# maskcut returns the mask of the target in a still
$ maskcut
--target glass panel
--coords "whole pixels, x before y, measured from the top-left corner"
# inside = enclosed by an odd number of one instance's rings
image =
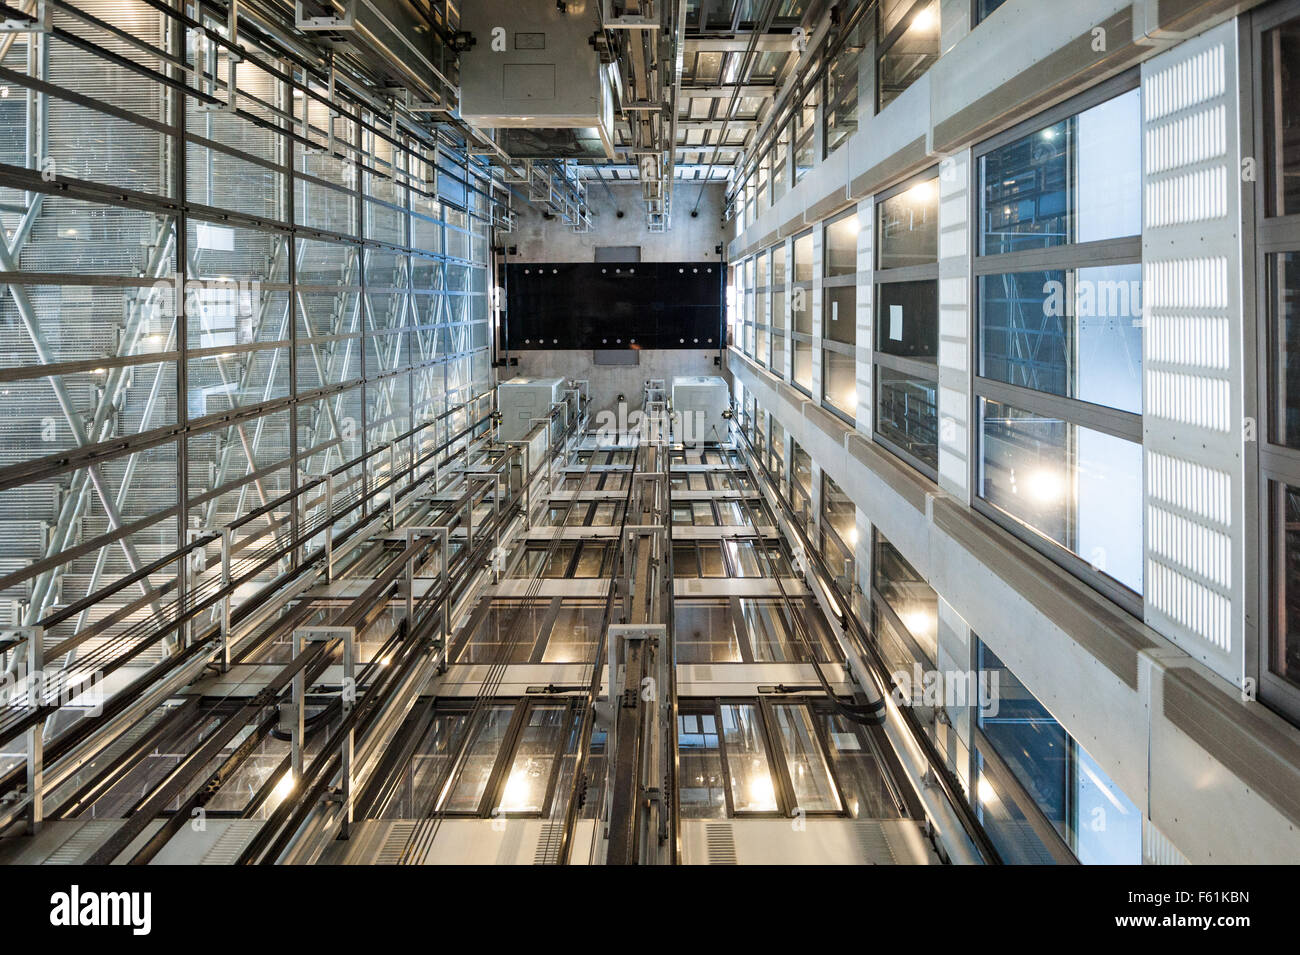
[[[561,748],[569,722],[567,703],[537,703],[530,706],[516,747],[512,764],[505,781],[498,809],[499,813],[540,813],[545,810],[550,784],[555,767],[561,756]]]
[[[828,349],[823,351],[823,397],[830,404],[852,419],[856,416],[858,399],[856,377],[856,362],[853,358]]]
[[[980,277],[980,375],[1004,382],[1140,414],[1142,390],[1141,264],[984,276]]]
[[[805,282],[810,281],[814,278],[813,265],[813,234],[809,232],[795,238],[793,245],[793,281],[798,282]]]
[[[713,543],[706,543],[702,542],[698,545],[701,570],[701,576],[708,578],[718,578],[727,576],[720,545]]]
[[[854,503],[830,476],[823,474],[822,516],[834,529],[843,542],[851,547],[855,546],[858,538],[856,526],[856,513]]]
[[[881,283],[876,286],[878,331],[877,338],[877,350],[891,355],[933,361],[937,358],[938,336],[938,281],[924,281]]]
[[[846,809],[852,818],[899,818],[899,813],[885,777],[885,770],[874,749],[864,737],[864,732],[842,716],[829,711],[818,713],[816,717],[825,733],[833,767]]]
[[[698,558],[695,546],[691,544],[678,544],[673,547],[673,560],[674,576],[680,578],[695,578],[700,576]],[[674,518],[674,523],[678,523]]]
[[[977,646],[977,667],[981,674],[990,674],[978,684],[980,694],[977,721],[986,738],[1042,812],[1064,835],[1069,787],[1069,757],[1066,732],[1032,694],[981,641]]]
[[[1269,213],[1275,215],[1292,215],[1300,213],[1300,112],[1294,106],[1300,99],[1300,17],[1266,34],[1263,46],[1265,52],[1264,85],[1266,104],[1264,114],[1268,143],[1267,154],[1274,157],[1269,171],[1271,199]]]
[[[824,311],[823,338],[852,346],[856,341],[856,288],[852,286],[846,287],[828,287],[824,289]]]
[[[582,544],[579,554],[578,562],[572,576],[576,578],[590,579],[602,576],[602,571],[607,553],[607,548],[605,544],[587,542]]]
[[[1054,865],[1057,861],[1031,827],[1020,807],[996,784],[985,769],[983,756],[977,749],[975,783],[977,815],[1004,863],[1027,865]]]
[[[563,605],[560,610],[550,632],[542,659],[542,663],[589,663],[593,660],[603,616],[603,608],[595,605]]]
[[[724,704],[720,707],[732,805],[736,813],[769,813],[778,811],[778,803],[767,757],[766,748],[758,707],[753,704]]]
[[[442,811],[457,813],[475,813],[479,811],[481,802],[515,711],[513,703],[488,706],[472,731],[473,737],[457,776],[447,782],[450,792],[438,808]]]
[[[883,534],[877,532],[873,565],[874,586],[884,601],[893,611],[914,641],[925,654],[927,662],[933,664],[937,658],[937,594]]]
[[[857,214],[851,214],[837,219],[827,225],[825,231],[825,277],[849,276],[857,273],[857,247],[859,227]]]
[[[1277,338],[1275,377],[1273,440],[1292,447],[1300,447],[1300,252],[1269,256],[1270,297],[1275,331]]]
[[[1073,827],[1075,853],[1082,864],[1142,865],[1142,817],[1136,805],[1114,784],[1089,755],[1075,744],[1073,750],[1075,756],[1074,811]]]
[[[879,245],[879,269],[887,269],[936,263],[938,258],[938,218],[939,196],[938,177],[918,181],[906,191],[878,203]]]
[[[809,713],[805,705],[774,705],[772,709],[795,798],[795,808],[810,812],[840,812],[842,805]]]
[[[1280,566],[1274,572],[1279,609],[1270,656],[1270,671],[1300,687],[1300,491],[1288,485],[1274,485],[1276,515],[1273,519],[1273,535],[1280,535],[1281,539],[1269,542],[1275,553],[1280,552]]]
[[[877,365],[878,382],[876,416],[876,431],[901,449],[933,468],[937,468],[937,385],[933,382],[908,375]]]
[[[740,599],[742,620],[756,662],[808,662],[808,654],[801,640],[797,637],[782,605],[776,601]],[[826,660],[826,650],[818,627],[811,618],[805,616],[804,621],[807,631],[814,643],[819,659]],[[806,604],[796,603],[800,610],[806,609]]]
[[[732,620],[730,603],[723,602],[677,601],[675,605],[674,627],[677,663],[739,663],[743,658]]]
[[[1140,92],[1136,89],[995,150],[981,158],[981,254],[989,255],[1141,234],[1141,141]]]
[[[726,798],[724,788],[724,772],[719,744],[716,716],[712,713],[683,713],[678,716],[678,736],[679,768],[678,779],[680,815],[685,819],[726,818]]]
[[[793,356],[792,379],[795,384],[810,392],[812,387],[812,347],[810,342],[794,339],[793,344]]]
[[[978,486],[980,495],[1022,523],[1080,556],[1094,567],[1141,594],[1142,586],[1142,446],[1058,419],[1038,415],[981,398],[982,448]]]
[[[466,643],[456,660],[458,664],[481,663],[526,663],[531,659],[533,648],[545,617],[549,610],[549,602],[537,602],[530,605],[493,603],[482,622]]]
[[[980,23],[1005,2],[1005,0],[977,0],[976,23]]]
[[[926,72],[939,56],[940,28],[940,0],[933,0],[913,13],[906,29],[880,56],[878,72],[878,109],[884,109]],[[882,30],[880,35],[884,37],[888,32]]]

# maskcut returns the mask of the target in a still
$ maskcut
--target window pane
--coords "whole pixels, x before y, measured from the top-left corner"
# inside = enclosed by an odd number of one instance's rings
[[[526,663],[531,658],[533,647],[549,608],[548,602],[538,602],[530,605],[510,604],[492,604],[482,622],[470,637],[457,658],[456,663]]]
[[[561,608],[550,632],[542,659],[543,663],[577,663],[592,662],[594,656],[603,615],[603,608],[593,605],[568,605]]]
[[[1273,439],[1292,447],[1300,447],[1300,253],[1287,253],[1269,257],[1270,295],[1278,344],[1276,351],[1276,393],[1273,399],[1274,410]]]
[[[1092,758],[1076,744],[1073,748],[1075,756],[1074,815],[1072,828],[1075,854],[1083,864],[1140,865],[1142,861],[1141,813],[1136,806],[1109,778]]]
[[[1270,671],[1300,687],[1300,490],[1287,485],[1275,485],[1276,500],[1274,506],[1277,512],[1273,520],[1274,535],[1281,534],[1281,541],[1271,541],[1273,545],[1280,544],[1282,565],[1275,573],[1280,609],[1275,627],[1270,656]]]
[[[935,263],[938,257],[938,211],[939,197],[938,180],[936,176],[919,182],[904,192],[880,202],[878,214],[880,251],[878,268],[885,269]]]
[[[856,288],[851,286],[845,287],[829,287],[824,290],[824,314],[823,337],[832,341],[852,345],[856,343]]]
[[[824,397],[827,402],[851,418],[856,416],[857,408],[856,362],[853,358],[834,351],[823,350],[823,377]]]
[[[853,214],[839,218],[827,225],[825,232],[825,276],[831,277],[855,275],[857,271],[857,243],[859,228],[857,214]]]
[[[530,706],[504,787],[498,809],[501,813],[540,813],[545,810],[552,774],[561,754],[561,748],[569,722],[568,706],[562,703],[537,703]]]
[[[978,484],[981,496],[1017,520],[1083,558],[1093,566],[1141,594],[1142,583],[1142,456],[1139,444],[981,398],[982,451]]]
[[[737,663],[743,660],[740,645],[733,626],[730,604],[725,602],[678,601],[675,605],[674,631],[677,663]]]
[[[795,797],[795,808],[810,812],[839,812],[842,807],[839,795],[832,781],[827,763],[807,708],[802,705],[775,705],[772,710]]]
[[[937,594],[884,535],[877,532],[873,567],[874,585],[880,596],[898,618],[914,642],[926,656],[926,662],[933,663],[937,660]]]
[[[1141,149],[1140,92],[1137,89],[994,150],[981,159],[981,254],[996,254],[1135,235],[1141,233]]]
[[[980,642],[977,646],[978,671],[989,674],[987,685],[981,680],[977,722],[995,752],[1000,756],[1040,810],[1064,837],[1069,785],[1069,757],[1066,732],[1046,709],[987,646]],[[996,684],[996,695],[990,692]]]
[[[813,265],[813,234],[809,232],[795,238],[793,245],[793,280],[797,282],[804,281],[810,281],[814,278]]]
[[[976,23],[980,23],[1005,2],[1005,0],[977,0]]]
[[[899,814],[885,777],[885,771],[873,749],[865,739],[864,733],[845,718],[832,712],[824,712],[817,716],[826,735],[834,769],[846,809],[853,818],[898,818]]]
[[[482,799],[513,716],[514,705],[489,705],[472,731],[474,735],[457,778],[449,781],[453,788],[439,809],[448,812],[479,812]]]
[[[1141,414],[1141,264],[984,276],[980,277],[980,374],[987,378]]]
[[[768,813],[778,811],[776,793],[770,771],[764,738],[757,706],[750,704],[725,704],[720,707],[723,727],[723,742],[725,747],[732,803],[736,813]]]
[[[937,388],[936,383],[877,366],[878,387],[877,391],[876,432],[903,450],[931,467],[937,468]]]
[[[810,342],[795,339],[793,343],[793,356],[792,379],[795,384],[810,392],[812,387],[812,347]]]
[[[1023,812],[992,778],[985,768],[983,755],[976,749],[976,775],[975,784],[977,814],[1003,862],[1010,864],[1033,865],[1053,865],[1057,861],[1031,827]]]
[[[913,15],[907,28],[881,56],[878,70],[879,108],[883,109],[887,106],[929,69],[939,56],[940,27],[939,0],[933,0]],[[888,31],[882,31],[881,37]]]
[[[877,349],[887,354],[933,361],[937,357],[938,335],[938,282],[926,281],[884,283],[876,285],[878,334]]]
[[[1274,157],[1273,168],[1269,170],[1271,199],[1269,212],[1274,215],[1292,215],[1300,213],[1300,111],[1294,107],[1300,99],[1300,17],[1268,33],[1263,44],[1265,55],[1264,85],[1266,100],[1265,118],[1269,143],[1268,154]]]
[[[723,787],[724,774],[717,730],[717,720],[713,712],[701,713],[682,713],[678,718],[678,736],[679,768],[678,779],[680,816],[689,819],[726,817],[726,799]]]

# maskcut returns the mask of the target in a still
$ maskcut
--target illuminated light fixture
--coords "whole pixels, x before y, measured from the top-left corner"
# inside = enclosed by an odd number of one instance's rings
[[[526,768],[520,768],[513,771],[509,777],[502,795],[499,811],[506,812],[526,811],[529,807],[529,796],[532,789],[528,778],[530,774]]]
[[[850,409],[856,409],[858,401],[858,394],[855,388],[846,393],[845,398],[845,402]]]
[[[913,204],[924,204],[933,200],[936,193],[936,180],[931,179],[916,184],[904,193],[904,198]]]
[[[282,801],[294,790],[296,783],[293,772],[289,771],[284,774],[275,786],[274,793],[275,798]]]
[[[989,805],[996,801],[996,794],[988,780],[981,776],[978,781],[977,786],[978,799],[982,804]]]
[[[1027,476],[1024,482],[1031,497],[1040,503],[1050,503],[1060,501],[1064,493],[1064,483],[1059,473],[1053,470],[1044,468],[1032,471]]]
[[[909,632],[915,635],[920,634],[927,634],[935,630],[935,617],[930,613],[921,609],[900,614],[900,619]]]
[[[776,809],[775,791],[771,779],[766,773],[764,767],[756,767],[757,771],[751,778],[748,790],[751,806],[751,811],[767,808]]]
[[[854,527],[849,529],[848,540],[851,546],[856,546],[859,540],[859,533],[856,527]]]
[[[925,32],[934,29],[937,25],[937,18],[934,4],[930,4],[919,12],[913,19],[909,29]]]

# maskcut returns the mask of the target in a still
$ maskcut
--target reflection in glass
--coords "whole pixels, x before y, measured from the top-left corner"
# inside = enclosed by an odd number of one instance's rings
[[[1269,256],[1270,297],[1274,317],[1273,321],[1277,342],[1275,353],[1274,440],[1290,447],[1300,447],[1300,253],[1293,252]]]
[[[856,376],[856,362],[854,358],[829,349],[823,349],[823,381],[824,397],[827,402],[850,418],[856,417],[858,398]]]
[[[937,447],[938,431],[937,400],[937,386],[935,382],[914,377],[882,366],[877,366],[877,385],[876,432],[905,452],[932,468],[938,467]]]
[[[770,813],[778,811],[776,791],[769,767],[760,716],[756,704],[724,704],[720,707],[732,805],[736,813]]]
[[[1270,200],[1268,213],[1272,215],[1294,215],[1300,213],[1300,113],[1294,106],[1300,99],[1300,18],[1296,18],[1267,33],[1263,43],[1266,134],[1268,143],[1266,154],[1274,157],[1268,169]]]
[[[679,757],[678,792],[680,815],[687,819],[710,818],[726,818],[726,799],[723,787],[725,775],[719,745],[716,716],[710,712],[696,713],[683,713],[678,716],[678,747]]]
[[[908,28],[881,54],[878,66],[878,109],[884,109],[926,72],[939,57],[940,27],[940,0],[933,0],[912,13]],[[881,29],[879,36],[886,36],[889,30]],[[905,4],[903,10],[911,11]]]
[[[544,811],[553,772],[561,752],[561,745],[569,722],[567,703],[533,703],[529,708],[515,751],[513,761],[505,780],[498,809],[502,813],[540,813]]]
[[[1141,414],[1142,377],[1141,264],[981,276],[980,281],[980,373],[983,377]]]
[[[849,276],[857,273],[857,248],[859,225],[856,212],[833,220],[825,228],[825,277]]]
[[[842,808],[839,795],[831,778],[830,770],[806,705],[773,705],[772,711],[795,798],[795,807],[808,812],[839,812]]]
[[[938,229],[939,181],[937,176],[916,183],[904,191],[878,203],[879,269],[889,269],[936,263],[938,259]]]
[[[737,663],[743,660],[740,646],[732,622],[730,602],[676,601],[675,606],[674,631],[677,663]]]
[[[1136,89],[996,149],[981,158],[980,254],[988,255],[1138,235],[1141,231],[1141,137],[1140,92]]]
[[[1139,594],[1142,588],[1142,457],[1140,445],[1058,419],[1038,415],[986,399],[981,399],[982,447],[978,479],[979,495],[1012,517],[1069,550]]]
[[[936,361],[938,348],[938,282],[934,280],[880,283],[876,287],[877,350],[887,354],[932,362]]]
[[[469,813],[478,812],[500,750],[513,717],[514,704],[493,704],[483,711],[475,727],[471,729],[472,739],[462,763],[448,782],[439,810],[454,813]]]

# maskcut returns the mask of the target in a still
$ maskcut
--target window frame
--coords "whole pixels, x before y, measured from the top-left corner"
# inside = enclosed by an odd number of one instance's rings
[[[1244,215],[1254,217],[1255,281],[1243,287],[1243,309],[1249,314],[1252,293],[1257,327],[1254,344],[1256,367],[1254,390],[1258,423],[1254,475],[1247,474],[1247,484],[1255,486],[1258,539],[1256,548],[1247,548],[1245,574],[1258,580],[1259,624],[1255,638],[1246,640],[1246,674],[1255,674],[1258,699],[1294,723],[1300,723],[1300,685],[1273,671],[1274,645],[1284,636],[1286,624],[1285,497],[1287,486],[1300,489],[1300,447],[1286,447],[1277,360],[1280,350],[1278,337],[1280,317],[1274,313],[1274,294],[1270,265],[1275,256],[1287,253],[1300,254],[1300,213],[1274,215],[1276,193],[1272,163],[1259,171],[1256,190],[1243,191]],[[1252,108],[1247,118],[1252,127],[1250,135],[1257,156],[1269,156],[1268,147],[1274,141],[1269,127],[1265,40],[1269,31],[1300,19],[1300,0],[1290,0],[1250,13],[1250,41]]]
[[[967,466],[971,507],[1138,619],[1143,619],[1143,595],[1096,568],[1088,561],[985,499],[980,492],[979,476],[985,450],[980,399],[987,399],[1033,415],[1050,418],[1143,446],[1142,415],[982,377],[981,371],[981,315],[979,295],[981,277],[1019,272],[1062,269],[1069,271],[1100,265],[1142,264],[1142,235],[988,255],[981,254],[982,158],[998,149],[1141,87],[1139,69],[1132,68],[1029,118],[975,146],[971,153],[971,183],[968,213],[971,224],[969,298],[971,305],[971,330],[968,354],[971,387],[967,412],[971,435],[971,452]]]
[[[818,711],[819,698],[793,694],[751,696],[684,697],[678,706],[682,715],[713,714],[717,728],[718,750],[724,775],[725,819],[788,819],[800,814],[810,818],[836,819],[851,818],[843,786]],[[721,712],[722,706],[753,706],[758,716],[768,768],[776,797],[777,809],[769,812],[739,812],[735,809],[731,791],[731,774]],[[819,749],[841,810],[807,810],[798,806],[789,772],[789,757],[776,729],[773,708],[777,705],[803,706],[808,714]],[[894,766],[884,759],[872,734],[862,727],[854,725],[854,729],[863,748],[871,750],[891,792],[896,790],[896,781],[893,777]]]
[[[934,384],[935,396],[936,458],[938,449],[938,340],[939,336],[938,291],[940,274],[938,251],[934,263],[885,269],[879,267],[883,250],[879,227],[880,211],[884,202],[909,190],[920,183],[932,180],[938,181],[942,171],[937,164],[913,175],[876,195],[873,202],[873,224],[872,320],[873,338],[871,343],[873,392],[872,399],[871,434],[872,439],[932,481],[938,482],[938,469],[899,445],[879,430],[881,367]],[[916,359],[885,354],[877,345],[876,337],[882,327],[879,309],[883,304],[878,285],[921,281],[934,283],[936,291],[936,356],[933,365]],[[936,211],[940,199],[936,196]]]

